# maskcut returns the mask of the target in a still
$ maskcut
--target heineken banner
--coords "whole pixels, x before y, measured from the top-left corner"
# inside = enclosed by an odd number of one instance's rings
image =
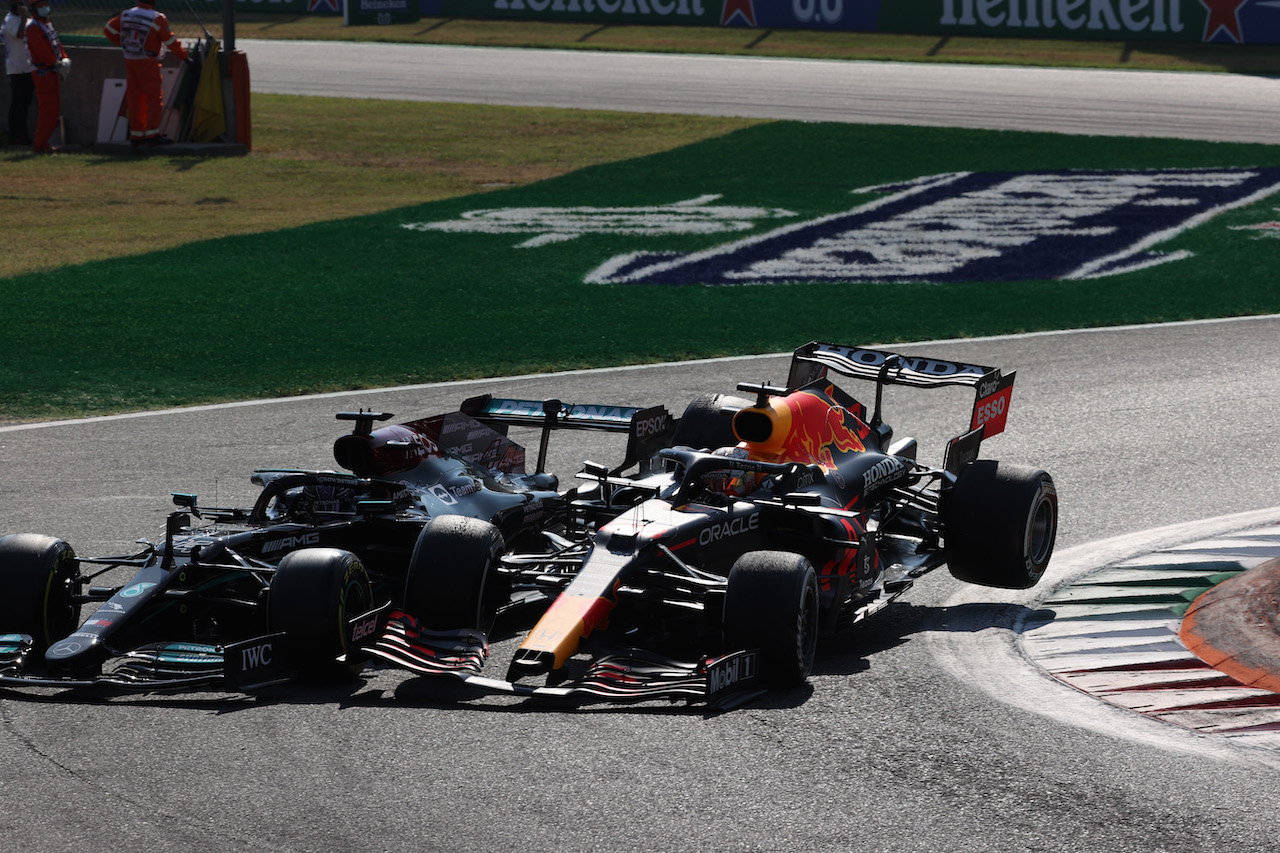
[[[235,0],[238,11],[341,14],[347,1],[352,5],[353,23],[394,23],[413,13],[428,17],[494,18],[584,22],[746,27],[764,29],[816,29],[937,35],[1244,44],[1280,44],[1280,0]]]
[[[878,29],[885,32],[911,32],[956,35],[1061,38],[1116,40],[1269,44],[1280,43],[1280,3],[1269,0],[885,0],[879,4]]]
[[[712,25],[769,28],[833,29],[922,34],[1264,44],[1280,44],[1280,0],[422,0],[422,14],[432,16],[524,18],[543,20],[576,20],[627,23]]]
[[[544,20],[576,20],[627,23],[780,28],[833,29],[875,31],[880,0],[423,0],[425,10],[427,3],[438,2],[442,15],[477,17],[514,17]]]

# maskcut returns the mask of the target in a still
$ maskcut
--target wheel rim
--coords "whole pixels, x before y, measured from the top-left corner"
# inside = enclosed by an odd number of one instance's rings
[[[79,623],[80,608],[76,601],[78,569],[73,550],[67,545],[64,550],[58,552],[45,580],[38,625],[46,636],[38,640],[51,644],[75,631]]]
[[[51,642],[66,636],[77,629],[79,618],[79,606],[75,603],[72,577],[60,570],[54,572],[50,577],[46,591],[44,615],[47,633]]]
[[[366,585],[357,577],[352,577],[348,582],[343,590],[341,599],[339,603],[340,629],[340,644],[344,653],[348,651],[347,644],[347,622],[352,619],[365,613],[372,608],[371,596],[366,590]]]
[[[1052,501],[1047,498],[1042,498],[1038,503],[1031,517],[1029,528],[1029,555],[1032,565],[1041,565],[1046,561],[1054,543],[1054,529],[1055,525]]]

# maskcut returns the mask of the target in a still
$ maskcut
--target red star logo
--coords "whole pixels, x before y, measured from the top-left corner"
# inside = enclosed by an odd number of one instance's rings
[[[1208,42],[1221,30],[1225,29],[1235,43],[1243,43],[1243,39],[1238,14],[1239,9],[1249,0],[1198,0],[1208,13],[1203,38],[1203,42]]]
[[[727,25],[735,16],[741,16],[749,27],[756,27],[756,22],[753,4],[753,0],[725,0],[722,13],[721,26]]]

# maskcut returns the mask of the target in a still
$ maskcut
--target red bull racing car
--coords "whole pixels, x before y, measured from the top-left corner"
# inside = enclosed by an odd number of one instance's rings
[[[0,684],[69,687],[104,686],[144,690],[213,684],[246,690],[297,675],[323,676],[359,670],[364,662],[355,651],[374,623],[365,614],[382,613],[401,598],[407,576],[435,543],[435,533],[422,537],[431,520],[454,515],[484,526],[509,547],[538,551],[545,539],[569,528],[569,502],[544,466],[550,431],[569,428],[627,432],[626,467],[667,443],[672,421],[664,409],[565,405],[557,401],[506,400],[485,396],[465,401],[460,411],[375,429],[392,415],[366,411],[338,414],[355,428],[334,443],[335,461],[348,471],[258,470],[251,479],[262,488],[252,508],[206,508],[192,495],[176,494],[163,539],[127,556],[81,557],[64,541],[43,535],[15,534],[0,538]],[[525,449],[507,436],[510,426],[526,426],[542,433],[534,472],[526,473]],[[127,571],[124,583],[102,585],[104,575]]]
[[[573,700],[675,698],[725,704],[760,687],[798,685],[809,677],[819,637],[852,625],[898,598],[921,576],[945,564],[959,580],[996,587],[1027,588],[1037,583],[1049,563],[1057,533],[1058,503],[1053,479],[1042,470],[977,458],[983,442],[1004,430],[1015,376],[990,367],[815,341],[795,351],[786,386],[738,385],[755,399],[709,395],[694,401],[676,426],[670,444],[625,475],[590,462],[580,476],[588,485],[566,496],[569,528],[549,537],[550,547],[528,552],[512,548],[495,525],[475,518],[441,517],[426,523],[407,577],[402,607],[367,625],[367,652],[419,673],[451,676],[492,692]],[[976,389],[969,426],[947,443],[941,468],[920,463],[914,438],[897,438],[882,417],[883,390],[888,384],[925,388],[958,385]],[[545,608],[519,640],[502,677],[487,673],[494,620],[533,600]],[[875,391],[871,409],[835,385],[833,373],[871,382]]]

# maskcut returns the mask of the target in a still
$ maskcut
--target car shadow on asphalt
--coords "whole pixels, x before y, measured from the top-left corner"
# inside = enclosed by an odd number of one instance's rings
[[[742,697],[742,701],[721,709],[681,700],[655,700],[620,702],[593,698],[560,700],[538,697],[498,696],[457,681],[423,676],[406,679],[395,689],[395,702],[407,705],[440,709],[461,708],[491,712],[601,714],[634,714],[711,717],[743,710],[774,710],[800,707],[812,698],[816,688],[812,682],[792,688],[757,691]],[[820,641],[812,677],[854,677],[871,669],[877,655],[902,645],[938,618],[939,608],[896,602],[869,619]]]
[[[328,682],[293,681],[264,688],[250,693],[221,691],[210,689],[184,691],[146,692],[97,687],[16,689],[8,686],[0,686],[0,699],[34,703],[107,707],[156,708],[203,711],[219,715],[274,705],[344,704],[349,702],[368,686],[363,678],[354,678]]]
[[[177,695],[170,693],[165,694],[124,692],[97,688],[73,688],[64,690],[44,689],[39,692],[5,687],[0,689],[0,700],[8,700],[34,704],[55,704],[59,705],[151,707],[188,710],[201,710],[223,713],[261,704],[258,697],[246,694],[218,694],[214,696],[206,693]]]
[[[993,603],[972,603],[946,607],[920,605],[904,602],[896,602],[884,610],[820,643],[814,670],[814,676],[854,676],[872,669],[878,656],[908,643],[927,632],[975,632],[992,628],[1015,630],[1025,630],[1052,619],[1052,611],[1031,609],[1021,605]]]
[[[975,602],[946,607],[935,608],[923,630],[946,632],[975,632],[993,628],[999,628],[1021,632],[1052,621],[1055,615],[1053,610],[1042,608],[1031,608],[1020,604]]]
[[[726,708],[712,708],[682,699],[619,702],[585,696],[569,700],[496,694],[450,678],[412,675],[390,666],[372,665],[358,676],[338,681],[293,681],[249,693],[229,693],[210,690],[193,693],[142,693],[87,688],[23,690],[0,685],[0,698],[40,703],[143,707],[204,711],[219,715],[277,705],[336,705],[343,710],[365,707],[392,708],[466,709],[477,712],[524,713],[622,714],[711,717],[746,709],[773,710],[800,707],[812,697],[816,688],[812,682],[797,687],[755,692]],[[926,631],[973,632],[994,628],[1021,630],[1052,618],[1052,611],[1036,610],[1020,605],[993,603],[970,603],[941,608],[896,601],[883,611],[820,642],[812,677],[819,679],[830,677],[855,677],[874,668],[876,657],[908,643]]]

